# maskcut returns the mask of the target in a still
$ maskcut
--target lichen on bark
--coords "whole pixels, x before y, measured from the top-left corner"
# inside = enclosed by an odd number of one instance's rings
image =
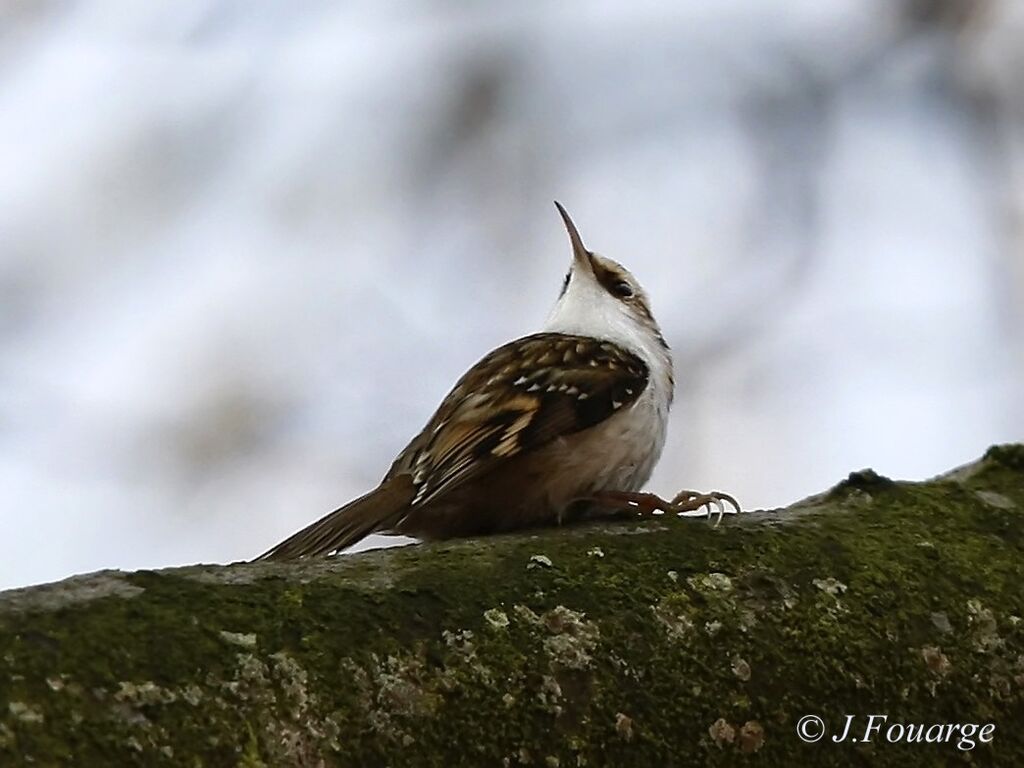
[[[154,572],[111,572],[0,594],[0,765],[185,766],[713,765],[919,765],[962,761],[955,744],[802,743],[794,730],[801,715],[817,714],[837,730],[845,714],[883,713],[902,723],[993,722],[994,740],[970,753],[979,764],[1024,765],[1024,446],[1001,446],[970,466],[924,483],[894,482],[869,471],[857,472],[828,492],[783,509],[729,517],[717,528],[695,519],[595,525],[368,553],[314,563],[199,566]]]

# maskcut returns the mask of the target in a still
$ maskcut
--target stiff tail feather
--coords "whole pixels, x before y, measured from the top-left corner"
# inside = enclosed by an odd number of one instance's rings
[[[398,476],[384,481],[380,486],[325,516],[289,537],[255,559],[258,560],[284,560],[316,557],[347,548],[375,531],[386,530],[397,523],[413,498],[413,486],[408,476]]]

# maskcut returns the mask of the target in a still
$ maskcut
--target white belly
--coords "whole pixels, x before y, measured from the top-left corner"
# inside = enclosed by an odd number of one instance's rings
[[[549,508],[562,511],[575,500],[601,490],[638,491],[647,482],[661,454],[665,442],[668,407],[667,400],[657,398],[656,391],[648,391],[630,408],[583,432],[560,439],[545,450],[547,463],[554,471],[545,484]]]

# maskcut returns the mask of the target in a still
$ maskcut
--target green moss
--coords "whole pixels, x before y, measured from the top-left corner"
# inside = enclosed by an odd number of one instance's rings
[[[0,764],[199,766],[334,765],[735,765],[744,759],[777,766],[859,764],[864,750],[849,744],[804,745],[794,735],[799,716],[816,713],[837,726],[845,714],[885,713],[902,722],[996,722],[996,742],[973,750],[976,761],[1014,765],[1024,759],[1024,655],[1024,446],[993,447],[981,462],[929,483],[892,482],[871,472],[857,472],[830,492],[785,510],[729,518],[717,529],[699,520],[592,526],[377,552],[313,564],[229,566],[102,576],[102,590],[80,579],[73,592],[52,588],[0,596]],[[870,759],[874,766],[957,760],[955,745],[875,744]]]

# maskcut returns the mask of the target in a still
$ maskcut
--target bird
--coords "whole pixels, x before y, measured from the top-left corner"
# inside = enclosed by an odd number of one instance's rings
[[[679,514],[716,506],[720,521],[725,502],[740,512],[737,501],[726,493],[683,491],[670,501],[642,491],[663,450],[674,392],[672,353],[651,310],[648,295],[630,272],[617,262],[587,249],[568,211],[555,201],[572,248],[572,259],[557,299],[541,331],[512,341],[488,353],[459,379],[421,431],[401,451],[377,487],[300,530],[261,555],[256,560],[289,560],[319,557],[342,551],[374,532],[400,534],[426,540],[487,535],[605,516]]]

